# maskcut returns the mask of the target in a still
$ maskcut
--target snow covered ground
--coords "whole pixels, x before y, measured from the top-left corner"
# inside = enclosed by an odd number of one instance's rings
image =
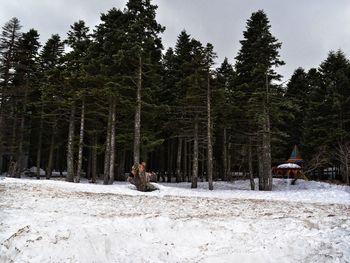
[[[109,186],[86,184],[73,184],[55,180],[15,179],[0,177],[0,262],[155,262],[350,262],[350,187],[332,185],[324,183],[300,181],[294,187],[285,180],[275,179],[273,192],[249,191],[249,181],[239,181],[232,183],[218,182],[214,184],[215,191],[207,191],[207,183],[199,183],[199,189],[191,190],[188,183],[174,184],[158,184],[160,190],[152,193],[139,193],[128,183],[119,183]]]

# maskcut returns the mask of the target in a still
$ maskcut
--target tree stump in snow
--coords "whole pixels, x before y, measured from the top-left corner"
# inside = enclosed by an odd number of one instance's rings
[[[149,182],[154,180],[154,176],[153,173],[146,173],[145,171],[141,171],[141,165],[139,164],[134,164],[132,168],[131,174],[128,180],[131,184],[135,185],[138,191],[146,192],[151,191],[158,190],[158,188]]]

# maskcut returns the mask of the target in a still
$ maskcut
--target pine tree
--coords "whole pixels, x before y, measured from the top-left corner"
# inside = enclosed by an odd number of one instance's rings
[[[66,42],[72,49],[72,51],[65,55],[66,65],[66,70],[69,80],[71,88],[68,92],[70,93],[68,98],[70,106],[71,115],[68,136],[69,143],[72,142],[72,136],[74,137],[74,126],[74,120],[76,101],[78,97],[81,102],[81,110],[79,139],[77,169],[75,176],[73,175],[75,182],[80,182],[80,177],[82,168],[84,135],[85,115],[85,98],[87,94],[85,76],[83,67],[87,64],[87,55],[90,44],[89,28],[85,26],[85,21],[80,20],[72,25],[67,38]],[[74,145],[68,145],[67,160],[68,169],[67,171],[67,175],[70,181],[74,172],[73,159],[74,161]]]
[[[282,77],[275,72],[275,68],[285,63],[280,60],[278,51],[282,46],[272,34],[271,35],[269,21],[264,11],[260,10],[252,14],[251,18],[247,22],[246,31],[243,32],[244,38],[240,42],[242,46],[236,58],[237,85],[238,85],[243,94],[243,99],[246,104],[247,110],[247,118],[251,119],[249,127],[256,133],[259,151],[258,154],[261,158],[261,162],[259,176],[259,190],[272,190],[271,160],[271,127],[270,120],[272,95],[274,87],[271,82],[279,80]]]
[[[99,93],[109,101],[108,114],[107,135],[105,148],[104,177],[104,183],[111,183],[114,179],[114,165],[113,158],[120,159],[115,153],[114,147],[120,147],[120,153],[129,150],[130,138],[130,111],[133,107],[135,111],[134,134],[134,156],[140,160],[140,149],[143,159],[147,159],[147,153],[162,142],[155,137],[154,106],[154,97],[160,84],[160,62],[162,45],[158,34],[164,30],[155,20],[155,14],[156,6],[151,5],[149,1],[130,1],[124,11],[113,9],[101,16],[102,23],[98,26],[94,36],[95,40],[90,51],[91,57],[90,69],[95,68],[103,88]],[[142,112],[147,120],[142,122],[143,131],[141,135],[141,101],[143,106]],[[114,129],[117,125],[122,132],[116,134]],[[134,101],[137,97],[136,108]],[[119,167],[124,166],[120,163]]]
[[[176,94],[177,90],[175,86],[175,85],[178,81],[177,66],[176,60],[177,58],[174,52],[173,48],[169,48],[165,53],[162,59],[162,69],[163,67],[162,76],[162,84],[159,96],[159,102],[164,105],[175,106],[177,102],[178,104],[179,99],[179,95]]]
[[[192,135],[189,135],[186,127],[184,130],[185,122],[185,112],[184,107],[186,106],[185,97],[190,84],[189,79],[194,70],[191,66],[191,62],[193,58],[191,54],[194,42],[186,31],[183,31],[179,34],[175,48],[169,48],[163,58],[163,66],[162,83],[160,95],[160,102],[165,106],[163,112],[161,119],[164,119],[164,137],[168,139],[166,141],[167,143],[162,146],[169,148],[176,143],[177,147],[176,166],[176,181],[179,182],[185,179],[183,178],[189,174],[186,166],[182,174],[181,164],[187,160],[188,153],[184,151],[184,156],[182,156],[182,146],[187,144]],[[171,176],[173,173],[173,167],[167,167],[168,181],[170,181]],[[172,154],[167,156],[168,160],[168,164],[170,164],[172,160]],[[193,130],[192,124],[190,129]],[[183,150],[187,150],[185,146]]]
[[[173,96],[175,100],[178,104],[182,101],[185,96],[189,86],[189,76],[194,73],[195,67],[193,67],[193,58],[194,54],[193,52],[196,44],[196,40],[194,40],[184,29],[178,36],[175,48],[175,70],[174,75],[177,80],[175,88],[173,92]]]
[[[112,118],[115,101],[119,96],[119,92],[118,88],[124,86],[122,77],[125,72],[122,69],[121,65],[125,65],[127,69],[127,65],[125,62],[125,55],[122,51],[122,45],[125,41],[127,21],[126,17],[121,10],[113,8],[106,13],[101,15],[101,22],[97,27],[93,36],[94,40],[89,51],[89,61],[88,70],[89,74],[93,73],[96,76],[92,79],[94,83],[93,93],[97,94],[104,101],[98,105],[100,112],[103,111],[107,120],[106,128],[101,131],[107,135],[105,140],[104,151],[104,165],[103,169],[104,177],[104,184],[107,184],[114,179],[114,165],[111,161],[111,157],[113,157],[115,149],[111,149],[111,145],[115,145],[112,137],[111,136],[113,127],[112,122]],[[95,132],[96,134],[96,126],[94,126]]]
[[[127,40],[128,48],[127,52],[130,56],[131,60],[131,64],[134,68],[134,76],[136,87],[136,98],[134,136],[134,163],[140,163],[141,131],[141,107],[142,99],[141,92],[143,88],[150,84],[145,76],[146,71],[149,75],[151,71],[156,72],[157,70],[154,71],[154,67],[160,67],[161,52],[162,46],[161,40],[159,34],[165,30],[156,20],[156,5],[152,5],[150,0],[128,0],[126,13],[128,20]]]
[[[187,75],[183,82],[186,86],[186,94],[183,101],[184,107],[184,114],[188,120],[189,127],[186,129],[192,134],[188,137],[193,138],[193,145],[192,176],[192,180],[191,188],[196,188],[199,174],[199,156],[200,144],[204,145],[207,141],[210,127],[208,125],[208,104],[207,106],[208,98],[208,66],[205,62],[205,50],[201,42],[191,38],[191,44],[192,48],[190,51],[190,59],[187,65]],[[205,130],[205,126],[207,126],[207,133],[200,132]],[[204,156],[201,161],[203,164],[205,160]],[[203,168],[202,170],[202,176],[204,173]]]
[[[17,107],[19,107],[18,111],[20,115],[20,122],[18,131],[17,150],[17,172],[16,176],[19,177],[24,165],[26,167],[24,156],[24,152],[28,142],[28,127],[26,120],[30,122],[27,110],[29,105],[31,108],[31,95],[39,85],[39,56],[38,52],[40,47],[39,39],[39,35],[37,31],[32,29],[22,35],[18,42],[18,49],[15,55],[15,61],[13,83],[13,88],[15,96],[17,99]]]
[[[199,173],[200,171],[204,177],[205,161],[207,161],[206,165],[209,187],[212,190],[213,170],[213,135],[212,96],[213,73],[211,70],[215,56],[212,45],[208,44],[205,48],[198,40],[192,39],[186,31],[182,31],[179,36],[173,53],[171,49],[167,56],[167,63],[171,62],[170,66],[166,63],[167,69],[173,75],[167,74],[164,83],[169,83],[166,87],[166,91],[172,94],[172,98],[168,105],[173,109],[170,113],[170,129],[168,135],[168,149],[170,148],[173,137],[177,137],[176,177],[177,182],[181,180],[186,176],[192,173],[192,182],[191,187],[196,189]],[[192,146],[192,171],[188,171],[187,167],[188,143]],[[201,159],[199,158],[201,149],[207,149],[207,154],[202,155]],[[181,168],[182,158],[184,165],[184,176],[181,176]],[[184,158],[181,157],[182,147],[184,144]],[[168,167],[168,173],[172,174],[171,167]],[[171,154],[167,158],[172,161]],[[207,132],[204,134],[205,127]],[[201,168],[199,164],[202,164]]]
[[[284,107],[282,110],[286,113],[282,127],[286,134],[287,138],[280,142],[280,145],[283,144],[284,152],[283,150],[284,162],[286,157],[290,154],[291,148],[295,145],[301,146],[302,142],[303,128],[302,129],[305,119],[305,113],[309,104],[309,81],[307,72],[302,68],[297,68],[292,75],[290,80],[287,85],[284,97],[283,96],[284,103]]]
[[[10,20],[10,21],[6,23],[2,29],[0,40],[0,55],[1,63],[0,72],[2,81],[1,85],[2,89],[2,94],[11,82],[13,74],[10,70],[14,68],[15,58],[15,54],[18,47],[18,43],[20,36],[20,28],[21,30],[20,21],[15,17]]]
[[[231,130],[232,121],[234,118],[234,114],[235,110],[234,107],[236,102],[235,102],[233,94],[235,73],[231,64],[229,63],[226,57],[220,66],[216,71],[215,76],[215,81],[213,93],[213,108],[215,119],[215,126],[214,133],[216,138],[215,147],[215,153],[219,168],[218,172],[222,175],[221,179],[225,180],[227,179],[228,171],[228,130]]]
[[[179,80],[177,58],[173,48],[169,48],[164,55],[162,59],[162,64],[161,83],[158,97],[158,101],[161,106],[161,110],[159,111],[158,126],[162,127],[161,136],[166,140],[160,147],[159,151],[164,151],[171,143],[175,143],[175,138],[177,141],[176,170],[176,182],[180,182],[183,180],[181,164],[183,159],[182,148],[186,140],[183,138],[181,122],[182,114],[179,113],[180,107],[180,100],[177,87],[176,86]],[[163,154],[160,162],[161,174],[164,175],[166,170],[170,182],[172,172],[170,168],[166,169],[165,164],[165,157]],[[171,156],[167,156],[168,159]]]
[[[310,70],[308,74],[309,86],[309,100],[305,118],[305,123],[303,131],[303,144],[305,148],[305,153],[306,161],[310,162],[315,156],[319,155],[322,149],[326,149],[329,154],[326,161],[334,166],[339,166],[344,182],[348,183],[348,176],[349,172],[344,169],[347,165],[343,158],[346,153],[344,150],[349,141],[350,122],[349,117],[350,112],[349,107],[349,99],[350,91],[349,87],[350,81],[349,66],[349,62],[342,51],[333,52],[332,50],[324,62],[322,62],[318,70],[314,69]],[[318,166],[314,170],[316,176],[323,176],[323,169],[326,164],[325,162],[318,164],[314,164]]]
[[[5,117],[10,114],[4,111],[9,109],[8,103],[8,99],[7,99],[10,94],[9,85],[11,84],[13,77],[13,72],[10,70],[14,68],[15,60],[15,54],[17,50],[18,46],[18,41],[20,36],[20,32],[21,26],[19,21],[15,16],[3,26],[0,38],[0,77],[1,81],[0,86],[0,172],[2,172],[2,164],[4,151],[9,150],[4,144],[5,142],[5,134],[4,135],[5,127],[9,126],[9,124],[5,123]],[[16,126],[15,119],[17,118],[13,117],[13,126]],[[14,115],[10,113],[11,117]],[[6,141],[8,141],[7,137]]]
[[[212,92],[211,83],[212,75],[211,68],[214,63],[214,59],[216,58],[216,54],[214,53],[212,44],[208,43],[204,51],[204,59],[205,69],[207,76],[207,103],[206,101],[207,107],[207,172],[208,176],[209,190],[213,190],[213,128],[212,107]]]
[[[350,111],[350,80],[349,71],[350,63],[341,50],[334,52],[330,52],[326,60],[318,67],[322,77],[322,85],[326,92],[325,100],[332,106],[328,110],[328,115],[330,115],[330,119],[332,127],[334,127],[333,131],[330,135],[330,140],[333,141],[343,142],[349,139],[350,121],[349,115]]]
[[[314,68],[310,69],[307,75],[309,87],[308,102],[306,113],[304,119],[304,128],[302,131],[302,143],[304,150],[304,155],[306,162],[311,159],[313,155],[318,147],[325,146],[324,142],[324,138],[327,138],[328,131],[324,128],[328,120],[327,114],[329,106],[325,103],[325,99],[326,95],[324,88],[321,87],[321,74]]]
[[[37,110],[39,120],[38,129],[36,162],[37,170],[37,178],[40,178],[40,168],[42,164],[42,151],[44,135],[44,127],[48,125],[51,137],[54,136],[57,129],[57,123],[60,115],[62,117],[61,109],[64,108],[62,104],[65,94],[64,90],[63,67],[63,57],[64,45],[59,35],[55,34],[48,39],[40,53],[40,67],[41,75],[40,80],[41,80],[38,97]],[[52,154],[48,158],[48,163],[52,162]],[[52,169],[48,167],[47,173],[48,177]],[[50,147],[54,147],[54,143],[51,143]]]

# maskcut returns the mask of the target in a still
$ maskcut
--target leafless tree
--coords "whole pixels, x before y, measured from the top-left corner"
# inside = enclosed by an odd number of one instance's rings
[[[307,162],[306,163],[304,167],[304,173],[306,176],[310,175],[315,171],[320,168],[322,168],[329,164],[330,160],[329,151],[327,147],[325,146],[321,146],[316,152],[313,156],[311,160]]]
[[[338,143],[338,145],[336,149],[336,157],[340,164],[340,169],[342,176],[344,182],[348,185],[350,185],[349,176],[350,178],[350,143],[348,142],[346,143]]]

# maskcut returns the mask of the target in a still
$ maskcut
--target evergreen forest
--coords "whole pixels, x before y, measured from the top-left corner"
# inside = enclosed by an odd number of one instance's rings
[[[255,189],[254,178],[259,178],[259,190],[272,190],[272,168],[287,161],[294,146],[298,146],[303,159],[303,171],[310,180],[331,180],[349,184],[350,172],[350,62],[342,50],[329,51],[328,56],[313,68],[306,70],[299,66],[285,83],[277,70],[285,64],[280,54],[283,45],[271,31],[271,24],[264,10],[257,10],[247,19],[240,43],[240,49],[231,63],[227,58],[219,62],[213,45],[192,37],[190,32],[183,30],[172,47],[165,49],[162,43],[162,33],[167,29],[156,20],[157,7],[149,0],[129,0],[124,9],[113,8],[100,15],[100,24],[90,29],[82,19],[71,25],[64,37],[54,33],[45,43],[40,43],[40,33],[35,28],[23,33],[19,18],[11,18],[2,28],[0,39],[0,170],[12,177],[19,177],[26,168],[39,167],[45,171],[45,177],[38,168],[33,176],[50,179],[54,172],[59,172],[70,182],[80,182],[82,176],[94,183],[101,179],[106,184],[125,180],[133,164],[147,162],[147,171],[154,171],[161,182],[190,182],[194,189],[199,181],[207,181],[209,190],[213,190],[213,182],[219,180],[250,179],[251,188]]]

